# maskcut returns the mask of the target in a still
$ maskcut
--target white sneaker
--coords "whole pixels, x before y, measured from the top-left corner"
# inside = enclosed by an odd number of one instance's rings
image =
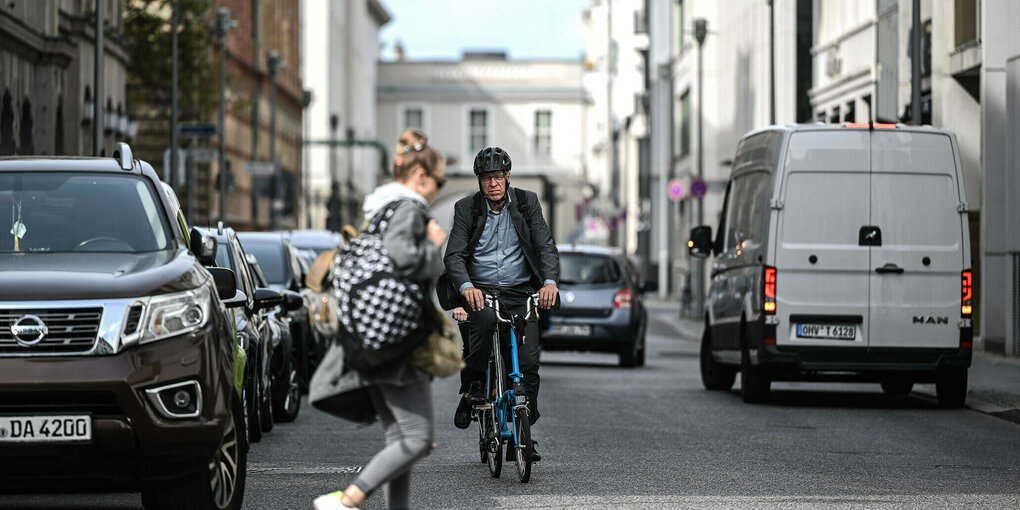
[[[320,496],[315,499],[313,503],[315,510],[341,510],[355,508],[347,506],[342,503],[343,491],[337,491],[332,493]]]

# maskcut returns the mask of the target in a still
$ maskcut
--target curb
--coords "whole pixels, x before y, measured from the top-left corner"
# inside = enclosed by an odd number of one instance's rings
[[[968,394],[965,403],[966,408],[972,410],[1014,423],[1020,424],[1020,409],[1003,407]],[[937,401],[937,395],[929,388],[914,389],[913,392]]]

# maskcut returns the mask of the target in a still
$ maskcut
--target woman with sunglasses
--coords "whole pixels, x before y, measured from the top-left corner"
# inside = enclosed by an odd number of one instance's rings
[[[431,451],[434,438],[434,428],[431,377],[413,364],[409,354],[362,375],[370,382],[369,390],[376,413],[384,428],[386,446],[371,459],[354,482],[344,490],[321,496],[313,502],[317,510],[356,508],[377,489],[384,486],[388,508],[409,508],[410,471],[414,464]],[[429,146],[418,145],[398,154],[394,162],[395,181],[379,186],[364,199],[364,217],[369,221],[393,202],[399,201],[383,233],[383,244],[397,269],[403,276],[428,286],[444,269],[440,248],[447,235],[432,218],[428,217],[427,210],[445,181],[438,153]]]

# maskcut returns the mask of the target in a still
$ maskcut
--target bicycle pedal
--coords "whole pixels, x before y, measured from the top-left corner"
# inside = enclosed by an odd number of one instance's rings
[[[478,405],[473,405],[472,409],[480,411],[486,411],[492,408],[490,404],[480,404]]]

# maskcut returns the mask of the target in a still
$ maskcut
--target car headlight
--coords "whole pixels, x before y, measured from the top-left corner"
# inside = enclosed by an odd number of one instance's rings
[[[208,287],[204,286],[188,291],[150,297],[147,305],[140,343],[146,343],[184,334],[198,330],[208,322],[211,303],[211,296]]]

